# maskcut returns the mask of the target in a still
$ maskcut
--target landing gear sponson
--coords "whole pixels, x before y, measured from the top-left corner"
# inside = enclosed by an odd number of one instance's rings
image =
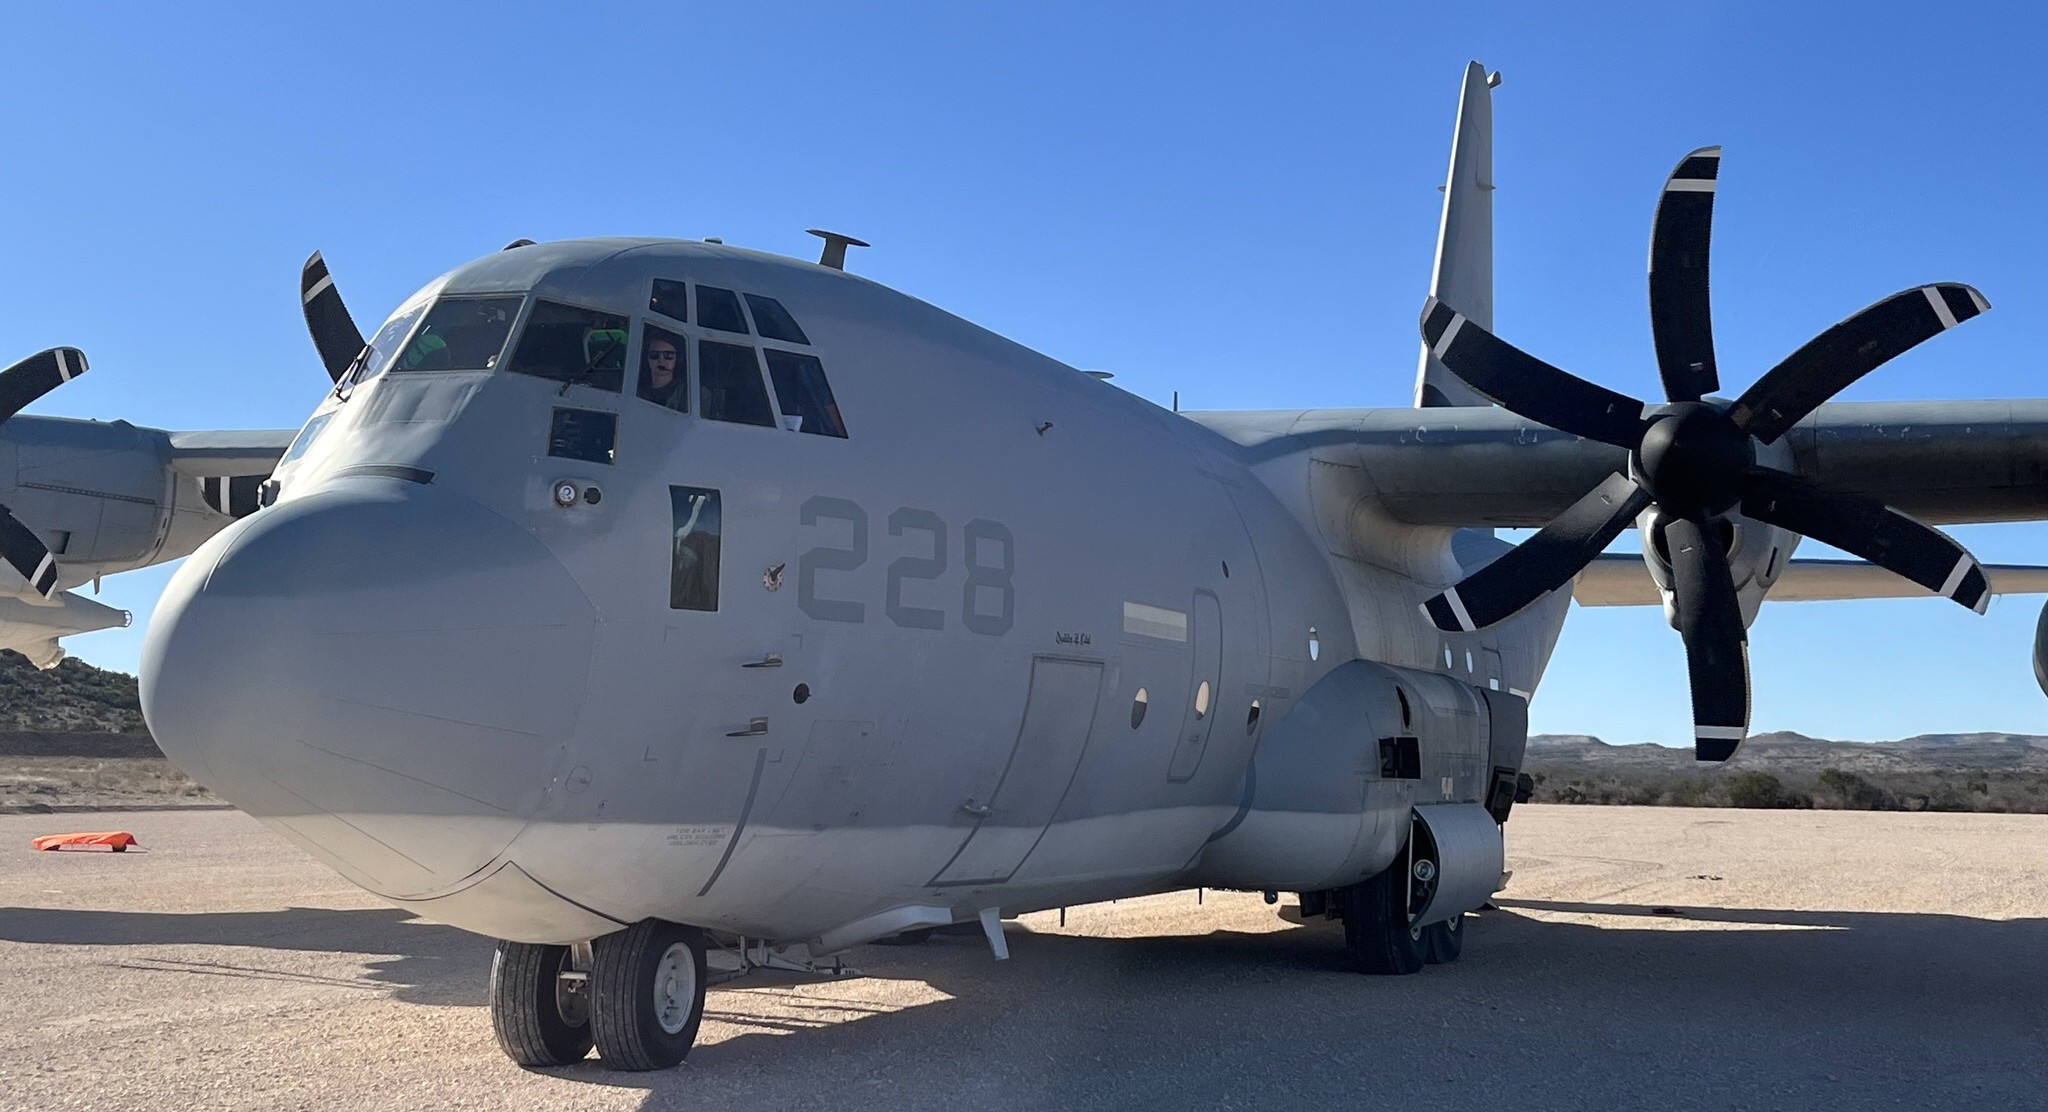
[[[646,920],[584,946],[557,946],[499,942],[491,979],[492,1022],[500,1045],[514,1062],[527,1067],[559,1066],[582,1060],[594,1044],[606,1065],[620,1070],[641,1071],[674,1067],[688,1055],[702,1021],[707,981],[705,936],[694,928],[656,920]]]

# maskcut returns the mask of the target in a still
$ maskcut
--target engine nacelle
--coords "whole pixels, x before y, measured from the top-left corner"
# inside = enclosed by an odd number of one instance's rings
[[[1502,822],[1511,806],[1527,736],[1526,704],[1518,696],[1471,686],[1447,676],[1352,660],[1327,673],[1271,731],[1252,758],[1238,812],[1211,840],[1194,869],[1195,882],[1220,887],[1314,892],[1344,886],[1381,871],[1409,839],[1411,817],[1419,806],[1460,803]]]
[[[1731,511],[1707,526],[1718,534],[1729,561],[1731,576],[1745,627],[1752,625],[1769,590],[1783,572],[1802,537],[1797,534]],[[1665,546],[1660,511],[1654,507],[1641,515],[1637,523],[1646,565],[1659,590],[1667,621],[1676,629],[1671,562]],[[1795,471],[1789,440],[1782,439],[1770,445],[1758,445],[1758,463],[1784,470]]]
[[[1752,624],[1772,585],[1783,572],[1802,537],[1797,534],[1734,512],[1710,524],[1709,529],[1716,529],[1729,555],[1730,571],[1745,627]],[[1667,621],[1676,628],[1671,563],[1662,532],[1659,511],[1654,508],[1644,513],[1637,524],[1642,538],[1645,563],[1660,592]]]
[[[67,583],[75,583],[100,570],[122,570],[149,562],[160,547],[169,512],[171,477],[167,472],[168,445],[163,433],[118,422],[106,423],[45,418],[10,420],[0,441],[0,501],[40,536],[59,562]]]

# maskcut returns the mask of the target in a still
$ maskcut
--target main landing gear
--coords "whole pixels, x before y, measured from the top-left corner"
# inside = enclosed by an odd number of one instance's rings
[[[1421,926],[1415,925],[1416,910],[1426,908],[1438,879],[1433,853],[1417,854],[1411,838],[1411,851],[1402,853],[1382,873],[1335,891],[1302,894],[1302,914],[1324,913],[1343,920],[1346,949],[1352,964],[1361,972],[1386,975],[1405,975],[1417,972],[1426,964],[1448,964],[1459,960],[1464,942],[1465,916],[1462,912],[1446,920]]]
[[[705,937],[697,929],[657,920],[646,920],[584,946],[554,946],[500,942],[492,970],[491,991],[492,1023],[502,1049],[518,1064],[529,1067],[559,1066],[582,1060],[594,1044],[605,1063],[615,1069],[642,1071],[674,1067],[688,1055],[702,1020],[707,982]]]

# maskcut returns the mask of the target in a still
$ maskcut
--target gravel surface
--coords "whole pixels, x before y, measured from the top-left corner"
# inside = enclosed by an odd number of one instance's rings
[[[978,938],[942,936],[919,948],[859,948],[849,957],[867,976],[835,982],[765,976],[712,992],[699,1045],[683,1068],[655,1074],[609,1073],[596,1061],[540,1073],[514,1068],[495,1047],[484,1002],[491,944],[377,903],[237,812],[0,816],[0,1109],[606,1109],[1445,1108],[2043,1108],[2048,1095],[2048,817],[1524,806],[1509,826],[1510,887],[1471,927],[1462,962],[1398,979],[1342,973],[1335,924],[1290,924],[1253,894],[1175,894],[1027,917],[1012,929],[1012,961],[995,964]],[[125,854],[33,853],[28,841],[42,832],[130,829],[145,849]]]

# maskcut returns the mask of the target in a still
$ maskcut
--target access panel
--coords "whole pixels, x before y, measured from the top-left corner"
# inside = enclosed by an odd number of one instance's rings
[[[1068,789],[1087,746],[1099,698],[1103,675],[1102,662],[1050,657],[1033,658],[1030,688],[1019,734],[1004,773],[989,801],[978,823],[953,860],[932,879],[933,886],[1004,882],[1013,874],[1036,845]]]

